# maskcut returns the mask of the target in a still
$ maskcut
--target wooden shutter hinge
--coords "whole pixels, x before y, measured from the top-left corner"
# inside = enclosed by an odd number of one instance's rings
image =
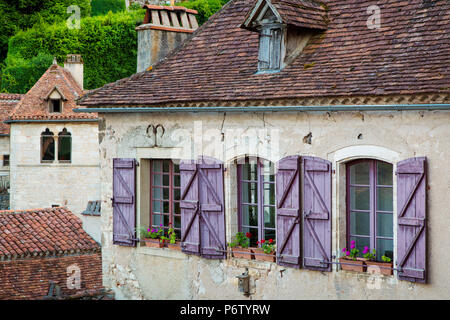
[[[135,166],[139,167],[138,166],[140,165],[138,161],[136,159],[135,162]]]

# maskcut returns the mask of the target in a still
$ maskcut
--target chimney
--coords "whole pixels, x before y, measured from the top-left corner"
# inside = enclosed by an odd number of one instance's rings
[[[144,5],[143,8],[146,9],[146,14],[142,25],[136,28],[138,36],[137,73],[147,69],[151,66],[165,58],[169,52],[176,48],[185,40],[191,36],[194,31],[198,28],[198,24],[196,18],[197,11],[177,6]]]
[[[83,86],[83,78],[84,74],[83,61],[81,57],[81,55],[73,54],[68,54],[64,63],[64,68],[69,71],[82,90],[84,89]]]

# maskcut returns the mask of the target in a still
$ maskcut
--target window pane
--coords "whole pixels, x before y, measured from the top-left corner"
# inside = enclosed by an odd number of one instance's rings
[[[257,183],[248,183],[244,182],[243,184],[242,182],[242,202],[247,203],[256,203],[258,202],[257,191]]]
[[[243,225],[252,226],[258,226],[257,207],[258,206],[253,206],[243,205],[242,208],[242,223]]]
[[[62,136],[58,136],[58,160],[69,161],[71,160],[71,137]]]
[[[370,210],[370,191],[369,187],[350,187],[350,195],[351,209],[362,210]]]
[[[164,201],[163,204],[163,212],[165,213],[169,213],[169,207],[170,209],[169,202],[170,201]]]
[[[173,164],[174,170],[175,173],[180,173],[179,164],[174,164],[176,163]]]
[[[257,161],[255,160],[246,160],[249,162],[242,165],[242,179],[245,180],[257,180]]]
[[[251,234],[250,241],[250,245],[251,247],[255,247],[257,246],[256,242],[258,241],[258,229],[256,228],[243,227],[242,230],[242,231],[244,234],[248,232],[252,233]]]
[[[381,257],[384,255],[392,259],[393,259],[393,240],[387,239],[377,239],[377,260],[380,261],[381,261]]]
[[[156,172],[162,172],[162,161],[158,160],[154,160],[153,163],[153,171]]]
[[[264,232],[264,239],[267,240],[271,239],[276,240],[276,234],[275,230],[265,229]]]
[[[161,195],[162,193],[160,188],[153,188],[153,194],[152,196],[154,200],[156,200],[161,199]]]
[[[153,201],[152,207],[152,211],[155,213],[161,213],[161,202],[159,201]]]
[[[382,213],[378,213],[377,216],[377,236],[388,237],[393,237],[393,216],[392,214]]]
[[[364,250],[365,245],[366,246],[370,248],[370,238],[356,237],[350,237],[350,241],[355,240],[356,242],[355,244],[357,249],[361,252],[360,253],[361,255]],[[349,247],[346,249],[350,250],[350,242],[348,245]]]
[[[163,163],[163,171],[164,173],[168,173],[170,170],[170,162],[172,161],[168,160],[164,160]]]
[[[393,185],[393,168],[392,164],[390,164],[382,162],[377,162],[377,184],[380,185]]]
[[[180,185],[180,175],[174,175],[174,186],[176,187],[180,187],[181,183]]]
[[[174,216],[174,227],[177,228],[181,228],[181,216]]]
[[[163,199],[165,200],[169,200],[169,196],[170,190],[169,188],[164,188],[163,191]]]
[[[365,235],[369,236],[370,234],[370,213],[368,212],[350,212],[350,233],[354,235]]]
[[[163,185],[165,186],[169,186],[170,184],[170,176],[168,175],[163,175]]]
[[[364,162],[356,164],[355,164],[350,167],[350,180],[351,184],[358,184],[369,185],[370,169],[370,163],[368,162]]]
[[[153,220],[152,225],[156,226],[160,226],[158,225],[162,224],[162,216],[158,214],[154,214],[153,216],[152,214]]]
[[[174,214],[179,214],[181,213],[180,208],[180,204],[179,202],[175,202],[174,205]]]
[[[265,160],[263,162],[263,178],[264,182],[274,182],[275,180],[274,168],[274,164],[272,162]]]
[[[271,228],[275,228],[275,207],[264,207],[264,226],[267,227]]]
[[[265,183],[264,186],[264,204],[267,205],[275,205],[275,184],[271,184]]]
[[[180,189],[174,189],[174,200],[180,200],[181,193]]]
[[[389,187],[378,187],[377,190],[377,210],[384,211],[393,211],[393,188]]]
[[[153,177],[153,185],[158,186],[162,186],[162,176],[158,174],[154,174]]]
[[[164,215],[163,218],[163,226],[165,227],[169,227],[170,219],[169,215]]]
[[[42,137],[42,160],[55,160],[55,145],[53,137]]]

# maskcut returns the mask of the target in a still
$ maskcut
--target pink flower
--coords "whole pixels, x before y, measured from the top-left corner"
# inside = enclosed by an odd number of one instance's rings
[[[348,251],[346,251],[346,256],[349,256],[350,254],[350,252]]]
[[[354,249],[355,248],[355,244],[351,244],[351,247],[349,248]]]
[[[356,242],[357,241],[353,240],[352,239],[351,244],[355,244]]]
[[[343,248],[342,251],[343,252],[345,253],[347,250],[346,248]]]

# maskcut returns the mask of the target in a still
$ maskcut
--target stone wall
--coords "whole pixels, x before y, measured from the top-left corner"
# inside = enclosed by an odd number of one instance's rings
[[[229,113],[105,114],[100,126],[102,205],[102,244],[104,285],[114,290],[118,299],[241,299],[245,298],[238,290],[236,277],[248,268],[251,279],[251,296],[247,299],[450,299],[450,277],[447,272],[449,261],[448,253],[450,240],[449,184],[448,160],[450,156],[450,113],[446,111],[421,112],[417,111],[397,112],[339,112]],[[396,276],[376,276],[343,271],[334,266],[332,272],[321,272],[281,267],[273,263],[242,260],[233,258],[217,261],[205,259],[166,249],[120,247],[112,244],[112,158],[135,158],[142,164],[138,168],[137,218],[144,226],[148,221],[148,210],[143,204],[149,195],[138,186],[146,184],[146,158],[195,158],[201,154],[219,158],[225,162],[225,202],[227,242],[237,230],[236,159],[245,155],[258,155],[274,162],[288,155],[304,155],[321,157],[332,162],[334,171],[332,182],[332,253],[336,256],[345,244],[346,211],[345,198],[345,162],[359,158],[373,158],[389,162],[394,164],[404,159],[417,156],[426,156],[428,160],[428,256],[428,284],[419,284],[398,280]],[[159,130],[156,138],[147,132],[148,125],[164,125],[165,133]],[[396,195],[394,186],[394,208],[396,208]]]
[[[64,205],[83,220],[83,227],[95,240],[100,242],[100,221],[98,217],[86,216],[81,215],[90,200],[100,200],[100,178],[98,142],[98,122],[89,123],[70,122],[66,123],[12,123],[11,128],[11,141],[13,147],[11,151],[11,210],[46,208],[55,205]],[[41,146],[40,135],[48,127],[56,136],[64,127],[71,133],[72,141],[72,163],[41,163],[40,158]]]

